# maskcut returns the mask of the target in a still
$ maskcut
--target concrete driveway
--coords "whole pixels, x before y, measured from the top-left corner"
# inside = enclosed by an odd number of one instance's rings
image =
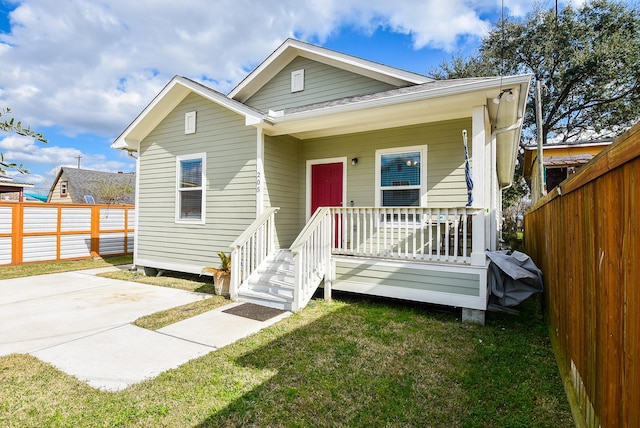
[[[103,278],[95,276],[101,269],[20,278],[0,281],[0,357],[13,353],[28,353],[100,389],[117,391],[210,352],[276,322],[288,313],[263,322],[242,318],[222,312],[226,306],[155,331],[147,330],[131,325],[138,317],[210,297],[205,294]],[[222,328],[225,323],[241,327],[233,329]]]

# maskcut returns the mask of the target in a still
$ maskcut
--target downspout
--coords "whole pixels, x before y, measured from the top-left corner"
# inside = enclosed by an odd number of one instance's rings
[[[517,129],[521,126],[523,122],[523,118],[521,116],[515,123],[509,126],[494,130],[491,135],[492,145],[492,157],[493,167],[497,168],[496,158],[495,147],[495,139],[497,136],[499,134]],[[513,185],[513,181],[507,185],[500,188],[501,191],[507,189]],[[516,152],[518,146],[516,144]],[[496,170],[497,175],[497,169]]]
[[[136,164],[135,183],[135,196],[134,200],[135,208],[135,218],[134,241],[134,246],[133,263],[132,270],[137,271],[136,263],[138,256],[138,250],[139,212],[139,194],[140,196],[139,185],[140,176],[139,171],[139,163],[140,161],[139,156],[137,157],[133,155],[133,151],[127,150],[128,156],[135,160]]]
[[[523,122],[523,118],[519,117],[517,121],[511,125],[494,130],[491,135],[492,154],[491,155],[492,169],[495,173],[492,172],[491,179],[491,192],[501,192],[513,185],[513,180],[508,184],[500,188],[497,182],[497,161],[496,138],[498,134],[515,130],[521,126]],[[496,194],[491,198],[493,206],[491,207],[493,214],[492,229],[495,227],[495,231],[491,229],[491,249],[498,249],[497,242],[499,230],[501,231],[501,226],[502,218],[497,218],[498,206],[498,195]],[[500,207],[500,214],[502,211],[502,207]],[[516,149],[517,150],[518,145],[515,145]]]

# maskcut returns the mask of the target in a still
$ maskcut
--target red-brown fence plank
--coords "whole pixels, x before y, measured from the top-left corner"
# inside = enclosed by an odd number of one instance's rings
[[[618,427],[636,427],[640,424],[640,312],[640,125],[639,123],[574,176],[560,185],[560,192],[554,192],[541,200],[525,217],[525,244],[528,252],[544,273],[545,285],[545,313],[559,350],[558,360],[565,372],[571,372],[573,389],[578,400],[580,417],[587,426]]]

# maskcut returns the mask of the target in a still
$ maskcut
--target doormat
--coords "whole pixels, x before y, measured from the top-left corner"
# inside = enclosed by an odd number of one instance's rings
[[[286,312],[282,310],[277,309],[263,306],[251,303],[245,303],[223,311],[223,312],[259,321],[265,321],[276,316]]]

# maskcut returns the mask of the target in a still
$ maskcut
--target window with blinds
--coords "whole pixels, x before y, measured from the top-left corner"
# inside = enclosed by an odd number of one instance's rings
[[[379,173],[380,179],[379,185],[380,191],[380,206],[420,206],[421,197],[422,175],[422,155],[421,151],[408,151],[403,152],[379,154],[379,161],[380,169]]]
[[[205,155],[202,154],[177,157],[176,221],[199,222],[204,224],[204,188],[203,184],[205,181],[204,173],[206,169],[205,164]]]

